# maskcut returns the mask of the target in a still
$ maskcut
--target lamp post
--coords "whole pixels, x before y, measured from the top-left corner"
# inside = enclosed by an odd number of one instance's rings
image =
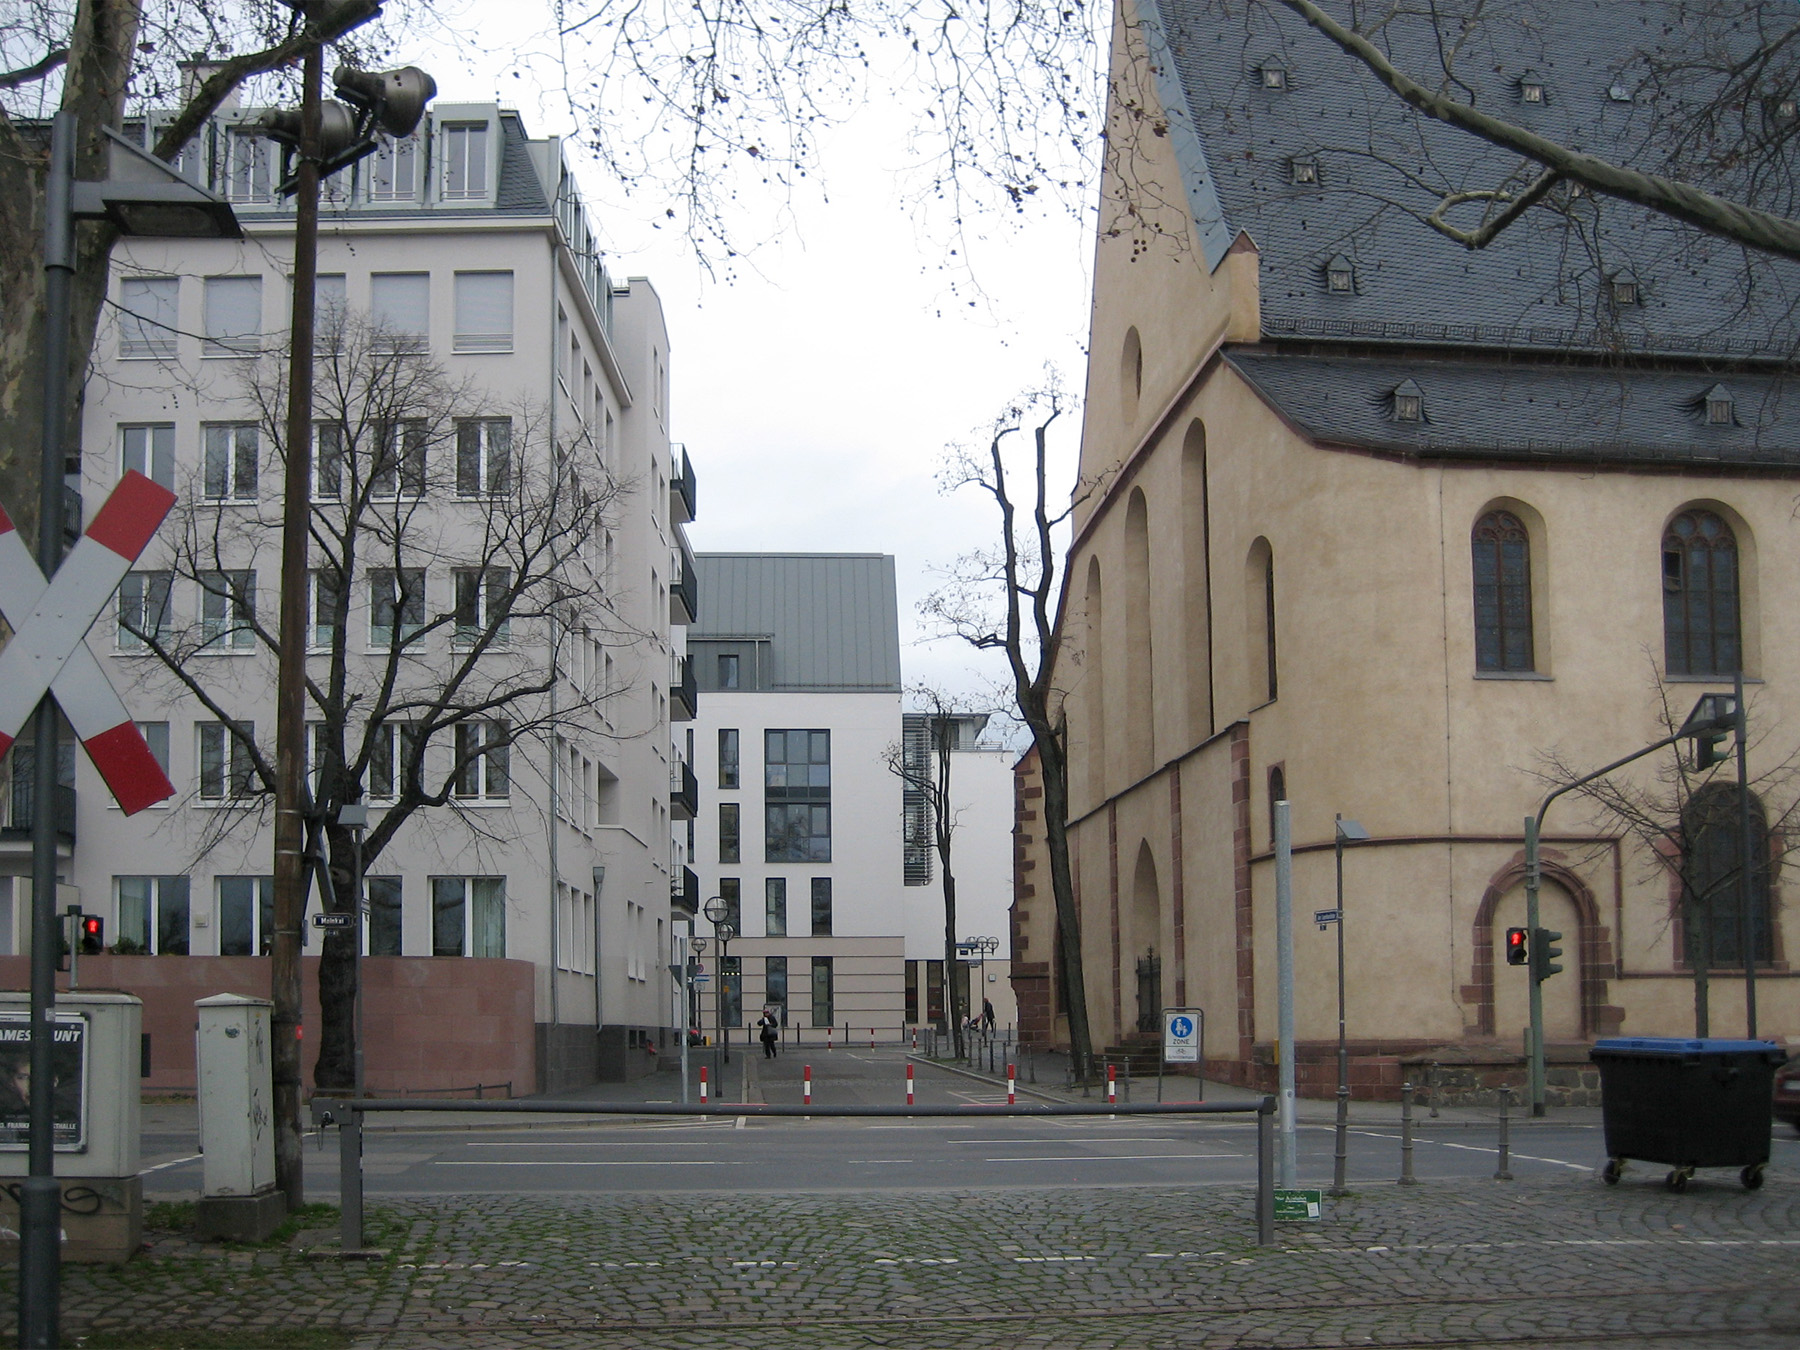
[[[999,938],[991,936],[967,937],[958,944],[961,949],[975,952],[979,965],[979,980],[984,1004],[986,1000],[985,989],[985,962],[987,955],[997,952],[999,945]],[[972,998],[967,1013],[968,1017],[976,1017],[976,1012]]]
[[[726,964],[728,943],[736,934],[735,926],[729,921],[734,917],[733,908],[718,895],[708,900],[702,911],[715,930],[714,940],[718,948],[718,984],[715,993],[716,1027],[718,1031],[723,1063],[729,1064],[729,1041],[724,1018],[726,983]]]
[[[1336,1112],[1334,1179],[1331,1195],[1340,1196],[1346,1193],[1348,1078],[1346,1019],[1343,858],[1345,842],[1366,842],[1371,836],[1360,823],[1338,816],[1335,822],[1336,934],[1338,1025]]]
[[[124,234],[154,237],[240,237],[230,204],[179,177],[172,168],[107,131],[108,178],[97,182],[79,182],[74,178],[77,119],[72,112],[59,112],[53,117],[46,185],[44,250],[46,328],[37,561],[46,581],[55,576],[62,554],[65,445],[69,414],[69,346],[75,254],[74,221],[107,218]],[[56,950],[56,797],[59,729],[57,704],[46,692],[34,713],[34,769],[29,1060],[33,1089],[28,1100],[28,1173],[20,1192],[19,1344],[30,1348],[59,1345],[60,1189],[54,1174],[53,1052],[49,1030],[54,1015]]]

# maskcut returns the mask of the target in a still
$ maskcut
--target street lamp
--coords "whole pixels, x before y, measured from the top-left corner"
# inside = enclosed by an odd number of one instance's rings
[[[738,934],[731,920],[734,908],[718,895],[706,901],[703,912],[714,928],[719,954],[718,986],[715,993],[716,1026],[718,1031],[723,1063],[729,1064],[729,1047],[727,1030],[724,1020],[724,1004],[726,984],[726,954],[729,941]]]
[[[998,937],[986,936],[964,938],[958,945],[962,950],[975,952],[979,963],[979,980],[984,1004],[986,1000],[985,989],[985,962],[987,955],[997,952],[1000,943]],[[975,1011],[972,998],[968,1010],[968,1016],[974,1017]]]
[[[46,185],[44,255],[46,309],[44,399],[41,445],[37,562],[47,582],[57,571],[62,555],[65,444],[69,411],[69,344],[75,256],[74,221],[108,218],[121,233],[160,237],[239,237],[241,233],[228,202],[180,177],[171,167],[106,130],[108,178],[93,183],[74,179],[77,117],[66,110],[53,117]],[[59,730],[57,704],[47,692],[35,710],[34,808],[32,822],[32,927],[29,1053],[33,1090],[28,1099],[28,1175],[20,1190],[19,1344],[32,1347],[59,1345],[60,1191],[54,1172],[51,1037],[35,1033],[48,1023],[55,997],[56,799]]]
[[[1332,1195],[1341,1196],[1346,1193],[1348,1081],[1347,1064],[1343,861],[1345,843],[1367,842],[1371,837],[1366,828],[1356,821],[1345,819],[1339,815],[1335,822],[1336,906],[1337,988],[1338,1016],[1336,1142]]]

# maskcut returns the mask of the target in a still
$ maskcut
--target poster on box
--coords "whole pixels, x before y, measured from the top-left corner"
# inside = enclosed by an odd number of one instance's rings
[[[87,1115],[87,1071],[88,1023],[84,1013],[55,1013],[53,1037],[53,1140],[56,1151],[77,1152],[85,1148]],[[27,1012],[0,1013],[0,1151],[24,1151],[28,1146],[29,1096],[32,1087],[30,1060],[31,1021]]]

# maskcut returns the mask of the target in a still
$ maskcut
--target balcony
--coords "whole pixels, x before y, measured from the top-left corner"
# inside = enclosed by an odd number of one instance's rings
[[[0,839],[9,842],[29,842],[34,823],[34,790],[28,775],[13,775],[6,796],[4,813],[0,815]],[[76,841],[76,791],[72,786],[58,785],[56,792],[56,826],[59,841],[72,847]]]
[[[683,537],[673,552],[671,563],[675,579],[670,588],[670,623],[677,625],[691,625],[697,617],[697,569],[690,547]]]
[[[675,658],[670,687],[671,710],[670,717],[671,722],[693,721],[697,714],[698,691],[692,655]]]
[[[683,866],[672,881],[671,896],[671,906],[677,912],[691,918],[697,916],[700,904],[700,882],[697,874],[691,867]]]
[[[684,762],[677,761],[671,765],[670,800],[671,817],[677,820],[690,820],[696,818],[698,805],[698,790],[697,779],[691,767]]]
[[[689,523],[696,518],[696,481],[693,466],[684,446],[672,445],[673,461],[670,483],[671,497],[670,503],[671,519],[677,525]]]

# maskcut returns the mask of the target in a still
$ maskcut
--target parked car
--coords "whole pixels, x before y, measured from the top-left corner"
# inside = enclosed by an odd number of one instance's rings
[[[1800,1131],[1800,1056],[1797,1056],[1776,1070],[1774,1078],[1773,1116]]]

